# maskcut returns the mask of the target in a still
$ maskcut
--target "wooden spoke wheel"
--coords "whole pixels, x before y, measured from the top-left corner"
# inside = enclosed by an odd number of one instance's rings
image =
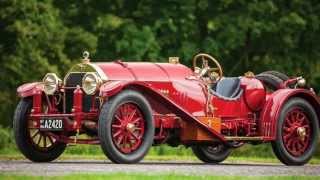
[[[275,154],[282,163],[289,165],[302,165],[306,163],[310,160],[314,153],[316,148],[319,136],[319,124],[317,115],[314,109],[306,100],[299,98],[293,98],[288,100],[284,106],[281,110],[280,116],[277,123],[276,140],[272,143],[272,147]]]
[[[298,157],[304,154],[310,144],[312,130],[311,129],[311,125],[310,120],[307,115],[303,110],[299,108],[295,108],[288,112],[285,118],[283,125],[283,132],[282,136],[285,147],[288,152],[292,155],[296,157]]]
[[[101,143],[101,147],[106,156],[112,161],[116,163],[135,163],[140,161],[146,154],[153,143],[154,133],[154,124],[151,107],[145,97],[133,90],[125,90],[105,103],[102,108],[99,118],[99,130],[98,132]]]
[[[42,132],[38,129],[28,129],[30,140],[30,141],[34,147],[41,151],[46,151],[50,149],[52,147],[57,143],[58,143],[56,139],[47,132]]]
[[[54,160],[60,156],[64,152],[66,145],[65,143],[58,142],[56,139],[49,135],[49,132],[42,132],[38,129],[30,128],[32,121],[30,118],[30,114],[32,107],[32,98],[25,98],[21,100],[16,109],[13,124],[14,134],[16,143],[18,148],[22,153],[25,157],[32,161],[37,162],[48,162]]]
[[[127,103],[123,104],[119,107],[118,108],[112,121],[112,135],[113,141],[116,145],[116,146],[121,152],[126,154],[135,151],[141,144],[143,140],[143,136],[145,131],[145,121],[143,116],[137,105],[132,103]]]

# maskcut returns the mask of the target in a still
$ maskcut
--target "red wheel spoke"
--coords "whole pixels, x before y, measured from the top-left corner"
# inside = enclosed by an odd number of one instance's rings
[[[304,116],[303,115],[300,119],[300,125],[302,125],[308,122],[306,122],[306,117]]]
[[[286,140],[291,137],[292,133],[290,133],[288,134],[284,136],[283,135],[284,140]]]
[[[123,131],[119,130],[117,132],[113,134],[113,136],[114,138],[121,134],[122,132]]]
[[[127,135],[124,135],[124,141],[123,139],[124,144],[123,142],[124,147],[125,149],[128,143],[128,140]]]
[[[290,128],[284,127],[283,129],[285,133],[290,133],[290,131],[291,133]]]
[[[126,120],[126,116],[125,109],[123,106],[122,108],[120,108],[119,112],[121,117],[121,121],[122,121]]]
[[[124,112],[124,116],[127,121],[129,117],[130,108],[129,104],[124,104],[124,110],[123,108]]]
[[[142,120],[140,119],[142,118],[138,118],[132,121],[133,125],[134,124]]]
[[[117,144],[119,148],[123,140],[124,135],[123,137],[123,135],[119,137],[117,141]]]
[[[139,140],[141,139],[134,134],[135,133],[131,133],[131,135],[135,140]]]
[[[306,130],[309,130],[309,125],[305,125],[301,127],[308,129]]]
[[[144,125],[144,118],[139,108],[136,104],[132,103],[125,103],[118,107],[118,108],[115,113],[114,120],[112,121],[111,128],[113,141],[116,145],[116,146],[122,153],[127,154],[132,152],[139,148],[141,144],[141,136],[142,138],[145,132]],[[122,124],[117,123],[118,121]]]
[[[131,113],[128,119],[129,122],[132,122],[132,120],[135,115],[137,110],[135,108]]]
[[[124,119],[120,118],[116,113],[115,118],[116,119],[121,123],[123,120]]]
[[[287,151],[292,155],[297,157],[300,156],[305,153],[309,145],[311,134],[310,127],[310,120],[309,120],[307,115],[306,114],[303,110],[299,108],[296,108],[289,111],[284,120],[283,127],[283,132],[282,136],[283,142]]]
[[[290,128],[292,125],[293,124],[291,118],[289,117],[291,116],[287,117],[285,122]]]
[[[143,129],[139,127],[135,127],[135,130],[139,130],[138,131]]]
[[[112,125],[113,128],[121,128],[121,125]]]

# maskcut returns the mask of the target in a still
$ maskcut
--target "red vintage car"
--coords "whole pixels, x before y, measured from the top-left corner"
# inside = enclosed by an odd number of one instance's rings
[[[302,165],[308,162],[314,153],[318,142],[319,130],[320,102],[312,89],[306,86],[306,81],[301,77],[289,78],[284,74],[274,71],[268,71],[255,76],[251,71],[239,77],[224,77],[222,68],[216,59],[207,54],[198,54],[193,59],[193,70],[181,64],[176,56],[169,59],[169,63],[162,63],[124,62],[120,60],[112,62],[90,63],[89,53],[85,51],[83,62],[72,67],[62,80],[54,73],[47,73],[41,82],[27,83],[19,87],[17,91],[21,100],[16,109],[14,120],[14,132],[17,146],[24,156],[34,162],[47,162],[58,158],[63,152],[68,144],[99,144],[107,157],[115,163],[136,163],[143,159],[151,146],[165,143],[171,146],[183,145],[187,147],[191,147],[195,155],[205,163],[219,163],[226,159],[232,150],[248,143],[252,144],[271,143],[274,152],[281,162],[287,165]]]

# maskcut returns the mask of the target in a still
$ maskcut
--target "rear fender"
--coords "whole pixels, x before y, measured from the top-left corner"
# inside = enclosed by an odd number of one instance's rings
[[[281,110],[284,105],[290,98],[297,97],[304,99],[312,105],[318,116],[318,121],[320,118],[320,102],[317,96],[311,91],[304,89],[280,89],[275,92],[268,97],[264,107],[261,113],[261,117],[260,126],[261,133],[265,138],[265,140],[275,140],[276,138],[276,132],[278,121],[281,111]]]
[[[18,87],[17,92],[18,96],[22,98],[33,96],[33,95],[38,94],[38,93],[43,91],[43,87],[42,82],[33,82],[31,83],[26,83]]]
[[[117,94],[123,90],[124,89],[135,89],[147,96],[151,97],[165,106],[173,113],[180,117],[184,120],[188,122],[193,122],[203,128],[207,131],[213,136],[217,138],[223,142],[226,142],[226,139],[219,133],[204,123],[199,120],[190,113],[170,99],[159,92],[148,84],[143,82],[131,81],[111,81],[104,84],[100,87],[100,96],[105,97],[103,98],[108,98]]]

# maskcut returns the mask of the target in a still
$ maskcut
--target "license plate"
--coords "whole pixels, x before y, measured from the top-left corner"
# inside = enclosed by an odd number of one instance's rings
[[[63,120],[61,119],[41,119],[40,122],[40,130],[47,131],[59,131],[63,130]]]

